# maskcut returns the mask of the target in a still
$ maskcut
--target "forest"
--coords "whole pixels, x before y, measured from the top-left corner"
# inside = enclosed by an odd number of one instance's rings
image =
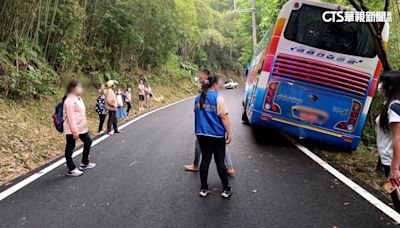
[[[225,70],[240,71],[249,60],[252,53],[250,16],[233,12],[233,2],[229,0],[212,0],[208,1],[200,0],[189,1],[185,0],[154,0],[150,1],[126,0],[2,0],[0,15],[0,75],[6,83],[0,85],[2,96],[15,98],[21,96],[32,96],[37,97],[51,95],[64,79],[81,75],[88,77],[96,84],[112,78],[127,84],[131,83],[128,79],[139,69],[150,72],[158,77],[172,76],[178,79],[192,74],[200,68],[209,68],[213,70]],[[260,15],[259,20],[263,19]]]
[[[3,140],[0,144],[4,161],[0,161],[3,170],[20,163],[28,170],[44,160],[55,157],[50,152],[51,141],[60,137],[53,134],[49,115],[53,106],[62,95],[64,83],[72,78],[84,80],[93,90],[109,79],[117,80],[122,87],[135,87],[141,73],[154,85],[158,93],[172,99],[184,97],[197,90],[193,86],[193,77],[199,69],[204,68],[227,75],[238,75],[243,78],[243,72],[253,54],[251,13],[234,12],[234,0],[153,0],[149,1],[137,0],[0,0],[0,104],[2,108],[0,126],[3,130],[0,135]],[[262,38],[267,29],[273,25],[277,14],[286,0],[256,0],[256,20],[258,41]],[[393,15],[389,40],[388,59],[394,69],[400,69],[400,6],[398,1],[391,1],[387,8]],[[381,106],[381,97],[376,96],[362,137],[366,145],[374,145],[373,121]],[[364,3],[372,10],[383,11],[385,0],[365,0]],[[236,0],[238,8],[246,9],[251,7],[251,0]],[[327,0],[325,1],[352,7],[351,0]],[[47,134],[49,137],[29,140],[23,139],[34,137],[39,132]],[[1,175],[0,181],[14,175],[12,170]],[[34,130],[29,133],[23,129],[29,124]],[[30,153],[14,153],[16,151],[26,150]],[[32,161],[32,153],[36,156]],[[92,94],[91,99],[97,96]]]

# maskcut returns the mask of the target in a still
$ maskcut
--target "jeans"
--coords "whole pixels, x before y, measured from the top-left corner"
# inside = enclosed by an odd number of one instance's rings
[[[392,199],[393,205],[396,211],[399,212],[400,212],[400,202],[398,194],[397,196],[397,191],[393,191],[390,195]],[[384,165],[383,165],[385,172],[386,177],[388,177],[390,172],[390,166]]]
[[[107,132],[110,133],[111,131],[111,127],[113,127],[114,131],[114,132],[118,132],[118,121],[116,117],[116,111],[108,110],[109,114],[107,126]]]
[[[99,121],[100,119],[99,124],[98,130],[99,134],[103,129],[103,126],[107,115],[105,114],[99,114]]]
[[[192,163],[196,166],[199,166],[201,157],[201,151],[199,143],[196,137],[195,144],[195,154],[194,163]],[[225,164],[227,169],[231,169],[233,168],[233,164],[232,159],[230,154],[226,149],[225,154]]]
[[[201,149],[202,159],[200,169],[201,189],[208,189],[208,185],[207,183],[209,167],[213,154],[214,156],[214,160],[216,164],[219,177],[220,177],[223,186],[223,190],[229,189],[228,174],[224,163],[225,155],[225,151],[226,145],[225,138],[218,138],[198,135],[197,137]]]
[[[66,140],[65,157],[67,166],[70,171],[74,170],[76,167],[73,161],[72,157],[73,151],[75,148],[76,141],[71,134],[67,134],[69,135],[66,135]],[[85,134],[80,134],[79,137],[84,144],[84,148],[82,158],[82,164],[86,165],[89,164],[89,155],[92,142],[92,140],[90,137],[89,133],[83,133]]]

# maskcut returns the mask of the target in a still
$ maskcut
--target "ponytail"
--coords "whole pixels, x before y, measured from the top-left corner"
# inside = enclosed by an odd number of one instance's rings
[[[219,79],[220,78],[216,75],[211,75],[207,77],[207,82],[202,85],[200,99],[200,108],[203,109],[205,108],[205,103],[207,95],[207,91],[214,85],[218,83]]]

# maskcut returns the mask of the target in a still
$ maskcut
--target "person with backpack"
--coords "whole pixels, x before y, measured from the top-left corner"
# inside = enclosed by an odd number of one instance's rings
[[[92,140],[88,132],[88,128],[86,114],[86,108],[84,103],[81,97],[83,90],[81,83],[76,80],[73,80],[68,84],[66,94],[63,99],[63,116],[64,120],[63,125],[64,134],[66,135],[66,139],[65,156],[66,162],[68,169],[67,176],[76,177],[82,175],[83,171],[85,170],[94,168],[97,164],[89,162],[89,156]],[[84,143],[83,152],[81,163],[78,170],[73,162],[72,155],[75,148],[77,138],[79,139]]]
[[[116,133],[121,133],[118,129],[118,121],[116,117],[116,112],[118,108],[117,99],[116,92],[115,94],[116,85],[116,81],[112,80],[111,80],[106,83],[107,90],[106,95],[106,108],[108,112],[109,118],[108,116],[107,130],[107,134],[111,135],[112,133],[111,128],[113,128],[115,134]]]
[[[202,198],[208,196],[211,192],[209,189],[207,181],[210,162],[213,155],[217,168],[217,170],[223,186],[223,190],[221,194],[221,198],[229,198],[232,194],[231,188],[229,185],[228,174],[224,162],[225,156],[226,144],[230,143],[232,139],[231,127],[227,109],[223,97],[217,92],[223,85],[222,81],[218,76],[214,75],[208,77],[207,80],[202,88],[201,94],[197,95],[195,99],[194,109],[195,115],[195,133],[199,143],[202,155],[202,159],[200,169],[201,189],[199,194]]]
[[[106,90],[105,89],[101,89],[99,90],[100,94],[97,100],[96,105],[96,111],[99,116],[99,123],[98,132],[99,134],[103,133],[103,126],[108,112],[106,108],[105,98],[105,94]]]

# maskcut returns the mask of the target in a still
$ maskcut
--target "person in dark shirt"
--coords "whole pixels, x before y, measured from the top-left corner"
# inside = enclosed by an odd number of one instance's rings
[[[96,105],[96,112],[99,116],[99,121],[98,132],[99,134],[103,133],[103,126],[108,112],[106,108],[105,95],[105,89],[100,89],[99,92],[100,94],[97,100]]]

